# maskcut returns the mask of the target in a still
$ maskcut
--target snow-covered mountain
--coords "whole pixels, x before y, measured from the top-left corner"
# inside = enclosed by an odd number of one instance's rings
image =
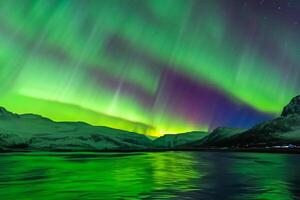
[[[284,107],[281,116],[272,120],[267,121],[259,124],[247,130],[243,131],[238,129],[226,128],[219,128],[215,130],[206,137],[201,140],[185,145],[185,147],[193,148],[204,147],[242,147],[246,148],[251,147],[262,147],[283,146],[292,145],[290,146],[300,145],[300,96],[297,96],[292,99],[288,105]]]
[[[81,122],[56,122],[38,115],[30,114],[24,114],[20,115],[12,113],[1,107],[0,108],[0,148],[7,150],[127,150],[144,149],[150,147],[152,144],[150,139],[143,135],[125,131],[109,128],[108,127],[94,126]]]

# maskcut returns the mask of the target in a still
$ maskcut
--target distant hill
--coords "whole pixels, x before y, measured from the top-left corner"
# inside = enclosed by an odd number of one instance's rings
[[[193,131],[195,132],[191,132],[179,134],[167,134],[156,139],[153,142],[154,147],[159,148],[165,148],[163,149],[174,148],[179,147],[179,146],[187,144],[201,139],[207,135],[207,132],[197,131]]]
[[[217,128],[211,132],[211,133],[200,139],[192,142],[191,143],[187,143],[184,145],[178,146],[181,148],[195,148],[214,147],[219,147],[226,146],[226,145],[229,140],[230,142],[232,138],[237,135],[244,131],[243,129],[236,129],[232,128],[220,127],[221,128]]]

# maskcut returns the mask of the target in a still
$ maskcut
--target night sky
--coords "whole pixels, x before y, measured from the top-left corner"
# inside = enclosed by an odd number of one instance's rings
[[[58,121],[83,121],[96,125],[100,125],[152,135],[158,135],[196,130],[211,130],[219,126],[247,128],[257,123],[274,117],[280,113],[283,106],[289,102],[290,98],[300,93],[300,1],[296,0],[133,0],[46,0],[42,1],[24,0],[1,0],[0,6],[0,105],[14,112],[23,113],[36,113]]]

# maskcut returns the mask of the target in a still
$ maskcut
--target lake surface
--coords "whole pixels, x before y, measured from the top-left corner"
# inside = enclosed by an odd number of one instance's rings
[[[185,152],[154,152],[152,153],[14,153],[0,154],[0,196],[2,200],[42,199],[40,200],[55,199],[71,200],[80,199],[185,199],[248,200],[262,200],[266,199],[279,200],[300,199],[300,155],[251,153]]]

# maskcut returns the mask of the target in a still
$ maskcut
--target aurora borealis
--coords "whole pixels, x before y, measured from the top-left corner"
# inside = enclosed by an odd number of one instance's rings
[[[294,96],[300,93],[300,1],[294,0],[279,1],[275,0],[130,0],[43,0],[39,1],[27,0],[2,0],[0,4],[0,90],[0,105],[19,113],[36,113],[60,121],[83,121],[96,125],[101,125],[151,135],[158,135],[196,130],[210,130],[219,126],[226,126],[246,128],[264,120],[269,119],[281,112],[283,106]]]

